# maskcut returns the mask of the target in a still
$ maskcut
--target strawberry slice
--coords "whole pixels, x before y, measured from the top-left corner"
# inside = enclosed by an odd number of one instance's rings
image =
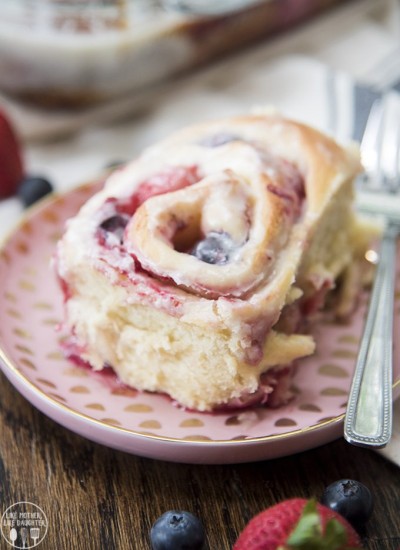
[[[15,194],[24,174],[21,147],[15,131],[8,117],[4,111],[0,110],[0,199],[6,198]]]
[[[234,545],[233,550],[349,550],[361,548],[359,536],[347,521],[337,513],[313,500],[296,498],[294,499],[286,500],[265,510],[253,518],[247,525]]]

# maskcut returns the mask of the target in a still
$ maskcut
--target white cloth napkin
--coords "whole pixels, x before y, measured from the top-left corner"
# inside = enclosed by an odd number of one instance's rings
[[[352,76],[364,82],[383,82],[381,61],[392,52],[397,52],[400,44],[400,8],[395,0],[380,1],[362,0],[333,11],[296,31],[223,62],[192,77],[183,79],[149,93],[88,111],[83,115],[68,117],[64,115],[33,111],[9,101],[0,100],[10,112],[14,121],[25,140],[25,162],[29,173],[43,174],[50,178],[58,191],[63,191],[96,177],[109,161],[129,159],[136,155],[142,148],[185,124],[218,116],[242,113],[254,108],[274,105],[285,114],[331,131],[332,118],[329,108],[329,91],[334,68],[340,72],[334,83],[340,97],[350,97],[353,84]],[[0,238],[20,217],[22,210],[16,198],[0,202]],[[391,444],[380,453],[400,466],[400,402],[395,408],[394,434]],[[351,102],[344,102],[337,131],[343,136],[348,132],[346,110],[354,108]],[[49,137],[69,131],[76,131],[67,139],[40,142],[32,138]],[[128,113],[142,111],[139,118]]]

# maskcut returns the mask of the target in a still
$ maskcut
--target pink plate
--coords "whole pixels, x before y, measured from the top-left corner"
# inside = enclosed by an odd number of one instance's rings
[[[56,328],[62,317],[62,298],[49,263],[56,243],[63,230],[64,223],[94,191],[94,185],[86,185],[59,197],[51,197],[29,211],[26,217],[6,241],[0,253],[0,365],[11,383],[36,407],[60,424],[85,437],[108,446],[143,456],[186,463],[233,463],[267,459],[296,453],[331,441],[341,436],[347,397],[365,310],[366,295],[351,325],[322,323],[316,328],[317,354],[301,362],[295,378],[296,397],[288,406],[277,409],[256,408],[248,411],[211,414],[181,410],[163,396],[138,392],[124,387],[111,376],[94,374],[69,362],[61,354],[60,341],[63,336]],[[395,348],[395,389],[400,389],[400,346]],[[396,332],[400,329],[400,292],[396,291]],[[398,262],[397,284],[399,289],[400,262]]]

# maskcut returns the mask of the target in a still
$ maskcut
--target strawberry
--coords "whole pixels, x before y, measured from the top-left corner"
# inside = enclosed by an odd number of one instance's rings
[[[233,550],[349,550],[361,547],[359,536],[346,520],[337,513],[313,500],[297,498],[284,501],[267,509],[256,516],[249,522],[234,545]]]
[[[0,199],[11,196],[16,193],[19,184],[23,176],[23,165],[20,145],[15,132],[5,112],[0,110]]]

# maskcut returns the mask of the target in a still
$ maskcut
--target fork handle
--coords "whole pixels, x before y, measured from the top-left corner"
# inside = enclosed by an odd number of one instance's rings
[[[364,330],[358,355],[345,418],[344,436],[349,443],[360,446],[382,448],[390,441],[392,430],[392,386],[393,354],[393,327],[396,247],[396,240],[399,233],[399,226],[388,221],[382,240],[379,260]]]

